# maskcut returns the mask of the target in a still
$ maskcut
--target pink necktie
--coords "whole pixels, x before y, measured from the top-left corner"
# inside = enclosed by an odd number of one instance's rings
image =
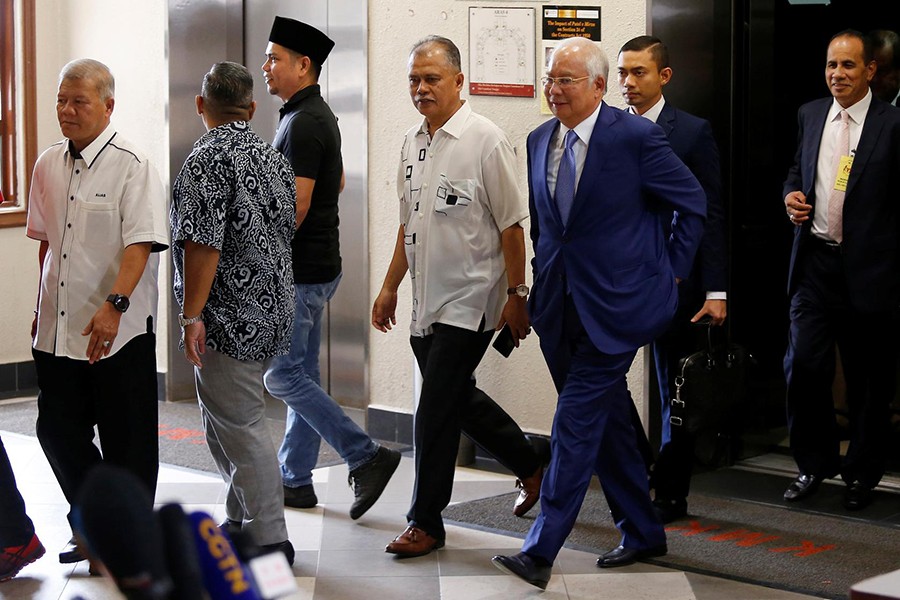
[[[828,234],[835,242],[842,243],[842,230],[843,208],[845,192],[833,188],[829,196],[828,213]],[[841,120],[838,126],[833,157],[833,171],[834,177],[832,184],[838,179],[842,156],[849,156],[849,113],[845,110],[841,110],[840,114]]]

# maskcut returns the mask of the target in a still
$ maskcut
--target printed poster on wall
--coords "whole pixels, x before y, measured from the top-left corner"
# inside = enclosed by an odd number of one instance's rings
[[[533,98],[535,94],[535,8],[503,8],[469,7],[469,46],[470,50],[469,81],[469,94],[476,95],[507,96]]]
[[[593,40],[599,47],[601,40],[601,6],[543,6],[542,11],[542,31],[541,54],[543,62],[541,73],[545,75],[548,69],[550,56],[553,50],[560,41],[572,37],[583,37]],[[541,114],[552,114],[542,92],[541,97]]]

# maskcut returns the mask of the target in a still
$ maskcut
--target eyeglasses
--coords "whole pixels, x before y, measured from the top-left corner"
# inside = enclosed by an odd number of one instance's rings
[[[544,87],[551,87],[555,84],[561,88],[566,88],[576,83],[590,78],[590,76],[585,76],[576,78],[568,77],[560,77],[556,78],[548,76],[541,77],[541,82]]]

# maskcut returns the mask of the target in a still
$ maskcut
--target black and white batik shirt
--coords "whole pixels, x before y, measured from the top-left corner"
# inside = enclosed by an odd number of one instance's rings
[[[202,312],[209,348],[239,360],[260,360],[287,353],[290,345],[294,312],[291,242],[295,224],[295,178],[290,165],[280,153],[254,133],[247,122],[239,121],[219,126],[209,131],[196,142],[173,186],[173,198],[170,214],[175,272],[174,291],[180,306],[184,300],[184,242],[188,240],[220,250],[217,271],[207,303]]]

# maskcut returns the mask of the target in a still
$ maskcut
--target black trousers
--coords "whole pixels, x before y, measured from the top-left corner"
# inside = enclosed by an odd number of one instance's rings
[[[540,459],[514,420],[484,392],[477,388],[473,373],[481,360],[495,331],[476,332],[448,325],[435,324],[431,335],[423,337],[411,337],[410,342],[423,377],[423,383],[415,418],[415,445],[416,479],[411,506],[407,516],[409,522],[439,539],[444,539],[445,533],[441,513],[450,500],[461,431],[520,478],[531,477],[540,465]]]
[[[114,354],[91,365],[87,360],[78,360],[33,350],[39,386],[37,436],[64,494],[70,505],[76,502],[79,489],[90,468],[103,461],[128,469],[144,483],[151,497],[155,494],[158,471],[158,412],[155,334],[147,333],[136,337]],[[100,449],[93,444],[95,424],[99,435]]]
[[[0,438],[0,516],[0,548],[27,544],[34,534],[34,525],[26,513],[24,501],[17,488],[15,477],[3,442]]]
[[[784,364],[787,383],[787,409],[791,448],[801,473],[828,478],[839,473],[849,483],[856,481],[873,488],[884,474],[889,432],[889,406],[894,396],[896,385],[897,346],[896,342],[897,322],[895,311],[863,312],[853,307],[850,301],[840,250],[813,241],[803,256],[798,257],[796,289],[791,299],[789,339]],[[842,462],[839,452],[839,434],[835,420],[832,391],[836,360],[835,343],[839,350],[846,381],[851,443]]]

